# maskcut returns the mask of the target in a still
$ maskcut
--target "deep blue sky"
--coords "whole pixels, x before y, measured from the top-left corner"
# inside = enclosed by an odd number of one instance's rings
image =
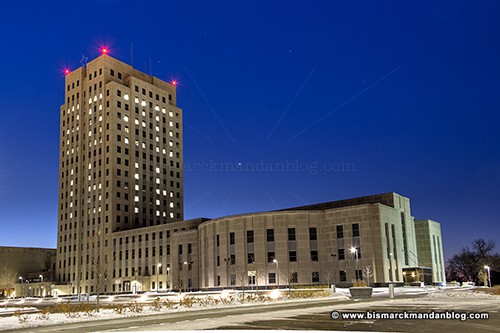
[[[55,247],[57,218],[59,107],[64,101],[64,67],[78,68],[83,54],[93,60],[101,44],[109,45],[112,56],[130,63],[130,46],[133,42],[135,68],[148,72],[150,59],[153,74],[165,80],[178,79],[178,106],[184,110],[185,161],[192,170],[195,163],[297,163],[317,171],[255,172],[185,171],[185,218],[212,217],[254,211],[261,211],[392,191],[410,197],[413,216],[441,221],[446,257],[478,238],[494,239],[500,250],[500,111],[500,1],[487,1],[176,1],[11,1],[3,3],[0,13],[0,226],[0,245]],[[325,172],[325,163],[353,163],[355,172]]]

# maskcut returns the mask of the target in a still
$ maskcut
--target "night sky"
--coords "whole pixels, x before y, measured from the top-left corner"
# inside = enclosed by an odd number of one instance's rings
[[[3,1],[0,13],[0,226],[0,246],[56,247],[59,129],[59,107],[64,101],[64,68],[77,69],[83,54],[91,60],[98,56],[101,44],[109,47],[111,55],[130,64],[132,43],[134,67],[168,81],[178,79],[178,106],[184,110],[185,218],[210,217],[276,209],[393,191],[411,198],[412,213],[417,219],[430,218],[441,222],[446,258],[477,238],[494,239],[500,251],[500,1],[489,1],[294,1],[86,1]]]

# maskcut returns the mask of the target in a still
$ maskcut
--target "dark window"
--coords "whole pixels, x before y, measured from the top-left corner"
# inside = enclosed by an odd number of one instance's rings
[[[296,239],[296,237],[295,228],[288,228],[288,240],[291,241],[295,241]]]
[[[276,273],[270,273],[269,272],[268,277],[269,284],[273,284],[276,283]]]
[[[342,225],[338,225],[336,228],[337,233],[337,237],[338,239],[342,239],[343,237],[343,227]]]
[[[298,273],[296,272],[292,272],[290,275],[290,283],[298,283]]]
[[[253,243],[254,241],[254,231],[252,230],[248,230],[247,233],[247,243]]]
[[[274,229],[267,229],[266,234],[267,232],[267,242],[274,242]]]
[[[319,272],[312,272],[312,282],[314,283],[318,283],[320,282],[319,277]]]
[[[345,260],[345,250],[343,249],[338,249],[338,256],[339,260]]]
[[[289,261],[292,262],[296,262],[297,260],[297,255],[296,251],[289,251]]]
[[[267,256],[267,260],[269,263],[273,262],[273,261],[275,258],[275,252],[268,252]]]
[[[235,243],[235,234],[234,232],[230,232],[229,236],[230,244],[230,245],[234,245]]]
[[[359,224],[357,223],[353,224],[352,225],[353,237],[359,237]]]
[[[340,271],[339,273],[340,281],[343,282],[347,281],[347,278],[346,271]]]
[[[317,240],[317,229],[315,228],[309,228],[309,232],[310,240]]]
[[[318,251],[316,250],[312,250],[311,253],[311,261],[318,261]]]
[[[254,253],[248,253],[247,262],[247,263],[251,264],[254,263],[255,259],[254,261]]]

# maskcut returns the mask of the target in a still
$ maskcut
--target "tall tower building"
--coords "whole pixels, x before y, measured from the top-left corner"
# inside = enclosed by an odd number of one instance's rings
[[[65,102],[60,109],[60,142],[58,234],[56,277],[60,282],[68,284],[71,293],[106,291],[106,284],[101,283],[103,279],[111,279],[110,269],[114,260],[111,243],[115,232],[183,220],[183,173],[182,110],[176,106],[176,86],[143,73],[122,62],[104,54],[65,76]]]

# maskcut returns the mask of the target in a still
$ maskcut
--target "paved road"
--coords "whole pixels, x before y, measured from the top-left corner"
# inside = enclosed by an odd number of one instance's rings
[[[465,300],[447,301],[412,298],[395,303],[384,298],[376,298],[360,301],[327,299],[327,300],[305,301],[227,308],[171,313],[160,315],[109,320],[102,320],[85,323],[66,324],[62,326],[53,326],[19,330],[15,332],[94,332],[170,330],[215,328],[220,329],[255,329],[270,330],[283,329],[306,330],[351,331],[404,332],[442,333],[447,332],[500,332],[500,307],[498,301],[480,300],[471,301]],[[465,321],[455,320],[357,320],[332,319],[330,313],[333,309],[341,312],[352,311],[360,312],[365,310],[397,312],[401,310],[427,312],[435,308],[440,311],[446,309],[465,312],[488,312],[491,317],[487,320],[469,320]],[[294,311],[298,311],[295,315],[285,318],[280,317],[280,311]],[[225,324],[228,318],[247,318],[242,320],[237,320],[232,324]]]
[[[343,301],[332,299],[327,300],[311,301],[304,301],[285,303],[278,303],[262,305],[214,309],[175,313],[170,313],[161,315],[136,317],[108,320],[98,320],[90,322],[41,327],[16,330],[14,331],[19,333],[26,332],[91,332],[135,330],[148,330],[155,327],[162,326],[165,330],[174,329],[169,324],[199,320],[215,319],[230,316],[234,316],[252,314],[267,314],[276,311],[312,308],[330,306],[345,304],[354,303],[351,300]],[[367,302],[373,302],[377,299],[372,299]],[[266,316],[257,316],[261,318]],[[186,329],[191,329],[187,326]]]

